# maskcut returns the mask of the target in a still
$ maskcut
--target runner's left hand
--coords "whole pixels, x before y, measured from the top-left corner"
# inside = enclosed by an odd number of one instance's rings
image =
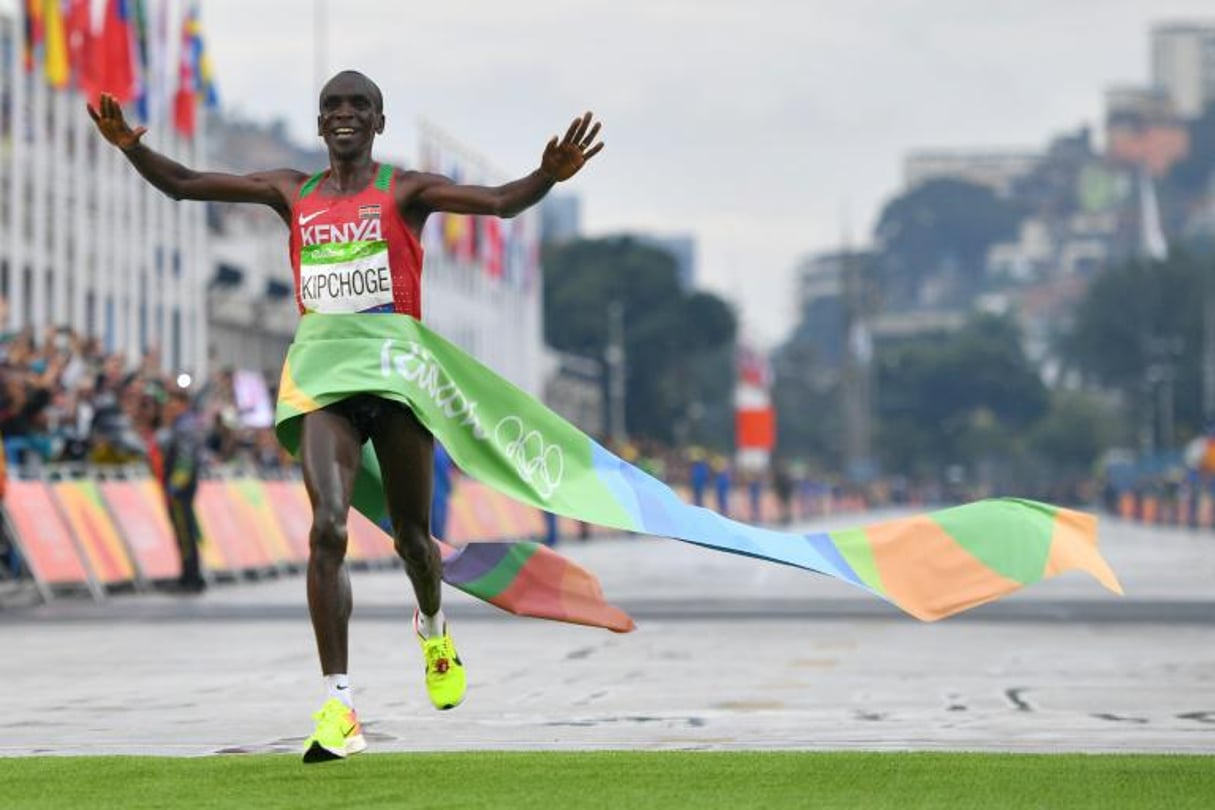
[[[593,121],[593,113],[587,112],[582,116],[573,120],[561,142],[555,135],[547,144],[542,158],[541,171],[556,182],[564,181],[578,172],[586,162],[603,149],[603,141],[595,142],[601,126],[600,122]]]

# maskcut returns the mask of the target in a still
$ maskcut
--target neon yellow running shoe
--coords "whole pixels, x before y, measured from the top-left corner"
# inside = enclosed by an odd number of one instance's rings
[[[367,747],[357,715],[356,711],[336,698],[329,698],[314,716],[316,723],[314,734],[305,741],[304,747],[303,762],[308,764],[342,759],[362,751]]]
[[[441,637],[425,638],[420,631],[419,615],[415,612],[414,624],[425,662],[425,680],[431,702],[437,709],[446,710],[454,708],[462,702],[466,689],[466,673],[445,623]]]

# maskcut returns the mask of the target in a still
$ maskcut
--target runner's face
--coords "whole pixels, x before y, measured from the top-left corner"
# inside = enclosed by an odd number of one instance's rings
[[[383,131],[384,121],[382,113],[378,110],[367,82],[356,77],[341,76],[326,85],[320,99],[320,113],[318,117],[318,132],[333,155],[343,158],[351,158],[370,151],[375,135]]]

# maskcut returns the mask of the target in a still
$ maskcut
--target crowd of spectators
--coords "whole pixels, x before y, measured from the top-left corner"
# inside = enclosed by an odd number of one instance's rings
[[[105,352],[96,338],[85,337],[68,327],[58,327],[39,335],[28,329],[0,336],[0,434],[9,475],[35,472],[49,464],[147,464],[155,474],[165,428],[163,411],[172,390],[185,387],[205,428],[206,463],[279,468],[287,462],[268,426],[255,426],[237,406],[231,370],[218,370],[204,380],[192,380],[186,374],[166,372],[156,349],[150,349],[135,363],[122,354]]]

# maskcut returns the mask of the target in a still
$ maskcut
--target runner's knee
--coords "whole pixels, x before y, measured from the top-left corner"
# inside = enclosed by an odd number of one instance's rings
[[[313,523],[310,535],[310,545],[313,552],[340,556],[344,556],[347,545],[347,526],[346,515],[334,509],[322,508],[317,508],[314,513]]]
[[[426,564],[435,552],[434,546],[429,536],[429,527],[419,523],[410,523],[403,525],[397,525],[394,529],[394,545],[399,556],[408,564]]]

